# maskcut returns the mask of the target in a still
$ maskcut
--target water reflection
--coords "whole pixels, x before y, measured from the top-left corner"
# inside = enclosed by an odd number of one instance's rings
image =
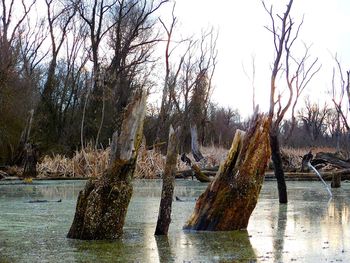
[[[256,260],[256,255],[250,241],[248,231],[214,232],[186,232],[181,233],[176,245],[177,251],[182,250],[183,256],[188,262],[204,262],[210,259],[215,262],[232,262],[241,261],[246,262]]]
[[[287,208],[288,208],[287,204],[280,204],[279,207],[278,212],[277,223],[277,227],[275,228],[273,227],[275,231],[275,234],[273,240],[273,250],[274,262],[281,262],[282,258],[282,254],[284,251],[284,244],[285,234],[287,222]]]
[[[182,232],[182,226],[192,212],[196,199],[206,186],[196,181],[177,180],[175,194],[186,202],[174,202],[171,224],[168,237],[153,237],[158,214],[161,185],[159,180],[154,181],[137,181],[134,185],[134,194],[129,207],[122,240],[111,242],[70,240],[65,238],[67,232],[73,219],[76,199],[85,182],[78,181],[60,182],[42,182],[32,185],[4,185],[0,183],[0,262],[36,262],[40,261],[55,262],[67,261],[72,262],[231,262],[263,261],[274,262],[298,261],[302,262],[339,261],[350,262],[350,184],[343,184],[341,189],[333,189],[333,198],[329,203],[327,193],[319,182],[288,182],[289,196],[289,205],[278,205],[278,195],[274,181],[264,184],[258,204],[251,217],[247,231],[229,232]],[[53,200],[62,199],[62,203],[30,204],[26,200],[39,199]]]
[[[158,258],[160,263],[173,262],[175,262],[175,258],[173,252],[172,252],[168,236],[161,235],[163,236],[155,236],[155,242],[156,240]]]

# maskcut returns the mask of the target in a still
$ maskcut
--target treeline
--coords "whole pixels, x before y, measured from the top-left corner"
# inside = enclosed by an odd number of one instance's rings
[[[106,147],[114,131],[120,131],[124,109],[132,97],[143,89],[151,93],[159,92],[161,96],[161,106],[158,110],[149,108],[147,135],[148,143],[166,140],[169,123],[185,125],[184,131],[188,130],[192,120],[201,132],[204,129],[212,86],[211,81],[216,63],[216,46],[217,33],[212,29],[202,32],[198,38],[172,39],[177,22],[172,5],[169,0],[106,0],[102,1],[92,0],[45,0],[19,1],[11,0],[2,2],[0,9],[0,117],[1,162],[12,163],[19,162],[21,149],[29,140],[37,146],[42,153],[53,152],[70,152],[91,142],[95,148]],[[170,23],[164,22],[159,18],[160,12],[169,11]],[[151,115],[158,115],[156,121]],[[163,83],[159,89],[158,83]]]
[[[217,61],[217,32],[213,29],[203,30],[198,37],[178,38],[175,34],[178,22],[175,13],[175,5],[168,0],[30,0],[3,0],[0,9],[0,163],[14,164],[21,161],[21,152],[25,144],[29,142],[39,148],[41,153],[59,152],[68,154],[89,143],[96,148],[106,147],[114,131],[120,131],[124,110],[131,98],[142,90],[146,90],[153,96],[159,95],[159,105],[148,105],[144,132],[147,145],[167,141],[169,125],[182,126],[180,138],[181,151],[190,149],[190,126],[197,126],[201,145],[230,146],[235,129],[247,127],[238,111],[213,104],[210,100],[213,89],[212,81]],[[299,114],[293,133],[289,134],[288,120],[283,127],[281,133],[285,143],[298,147],[319,144],[339,145],[345,133],[344,125],[339,125],[339,112],[312,105]],[[169,13],[165,22],[159,17],[161,12]]]

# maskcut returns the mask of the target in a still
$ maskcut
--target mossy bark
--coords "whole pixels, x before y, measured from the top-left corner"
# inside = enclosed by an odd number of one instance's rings
[[[140,95],[135,97],[134,101],[128,105],[125,115],[120,136],[114,134],[113,139],[111,156],[109,166],[103,175],[98,179],[90,179],[83,190],[79,193],[74,220],[67,236],[68,238],[92,240],[115,239],[121,237],[128,206],[133,192],[132,181],[135,168],[138,150],[142,139],[142,133],[146,102],[146,95]]]
[[[267,117],[263,115],[256,115],[247,133],[238,130],[235,135],[232,145],[225,163],[221,165],[219,170],[213,181],[209,184],[206,190],[198,199],[193,213],[184,227],[184,229],[195,230],[218,231],[227,231],[243,229],[247,227],[250,216],[256,205],[264,178],[265,169],[270,157],[269,132],[269,121]]]
[[[155,235],[167,235],[169,227],[171,220],[172,202],[174,189],[175,185],[175,174],[177,161],[178,149],[178,139],[177,135],[171,125],[170,127],[167,152],[165,169],[163,177],[163,181],[161,198],[159,211],[157,223],[155,233]]]

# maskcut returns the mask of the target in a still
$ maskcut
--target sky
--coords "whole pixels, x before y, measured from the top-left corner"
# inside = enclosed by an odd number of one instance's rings
[[[263,26],[271,26],[271,21],[260,0],[247,0],[243,1],[231,0],[176,0],[175,13],[179,20],[182,34],[198,32],[211,26],[219,29],[218,50],[218,62],[214,80],[215,89],[212,97],[213,101],[221,105],[239,109],[240,113],[245,117],[252,113],[252,84],[244,72],[243,65],[248,75],[252,75],[251,57],[255,56],[255,71],[256,101],[263,111],[267,111],[268,107],[270,87],[271,66],[274,58],[273,47],[273,35]],[[297,24],[304,14],[304,23],[301,29],[299,40],[304,42],[308,45],[312,44],[310,53],[313,58],[318,57],[322,68],[305,90],[305,95],[310,97],[311,101],[322,103],[330,98],[329,92],[331,88],[332,71],[335,64],[332,57],[336,52],[344,70],[350,70],[350,0],[345,0],[294,0],[291,13]],[[284,12],[287,1],[281,0],[265,0],[267,6],[273,5],[276,13]],[[295,56],[302,51],[296,45],[294,51]],[[304,103],[302,98],[299,105]]]

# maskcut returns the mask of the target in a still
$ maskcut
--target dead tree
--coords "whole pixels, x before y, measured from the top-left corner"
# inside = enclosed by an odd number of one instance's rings
[[[27,119],[26,125],[23,131],[22,132],[21,136],[16,152],[14,159],[14,164],[18,165],[22,165],[25,157],[25,148],[27,143],[28,143],[30,136],[33,119],[34,111],[33,109],[29,111],[29,115]]]
[[[169,226],[171,221],[172,202],[175,183],[175,174],[177,162],[178,148],[178,136],[171,125],[170,127],[167,152],[166,163],[163,178],[162,192],[159,211],[156,229],[155,231],[155,235],[167,235]]]
[[[89,240],[115,239],[121,237],[128,206],[131,198],[133,189],[132,184],[132,180],[135,168],[139,146],[141,144],[146,103],[146,94],[137,95],[131,103],[127,107],[125,113],[120,135],[114,137],[112,144],[111,160],[108,168],[100,178],[89,180],[84,189],[79,193],[74,220],[67,236],[69,238]]]
[[[176,99],[174,95],[176,84],[177,86],[177,81],[184,59],[184,54],[180,59],[178,66],[172,65],[170,60],[171,56],[174,52],[178,45],[171,47],[172,42],[173,32],[177,23],[177,19],[174,14],[175,6],[175,2],[172,11],[172,21],[169,27],[166,26],[164,22],[160,19],[161,24],[166,32],[167,40],[166,38],[165,59],[165,73],[164,84],[162,92],[162,97],[160,110],[157,125],[156,137],[156,141],[160,141],[164,132],[166,125],[166,123],[170,117],[172,108],[174,103],[177,103]],[[173,66],[176,70],[170,70]],[[188,52],[186,50],[185,54]]]
[[[279,139],[280,125],[287,111],[293,103],[292,110],[294,110],[295,106],[302,91],[319,69],[314,70],[317,59],[308,67],[304,66],[308,57],[308,46],[303,57],[299,62],[293,58],[291,53],[293,45],[298,38],[300,29],[303,23],[303,19],[294,31],[295,22],[290,15],[293,0],[289,0],[283,15],[274,15],[272,5],[269,9],[262,0],[263,5],[271,20],[271,27],[266,27],[273,35],[273,41],[275,56],[272,68],[270,87],[270,102],[269,115],[271,127],[270,128],[270,142],[275,176],[277,180],[279,199],[279,203],[287,203],[287,191],[282,164]],[[277,86],[276,79],[284,75],[288,93],[284,95],[286,99],[282,99],[282,93]],[[292,61],[296,62],[296,69],[293,73]]]
[[[247,227],[250,216],[256,205],[263,181],[266,167],[270,157],[269,135],[270,119],[266,116],[256,114],[247,133],[237,130],[225,163],[221,165],[217,174],[214,179],[208,186],[206,190],[198,199],[193,213],[184,227],[184,229],[195,230],[218,231],[227,231],[243,229]]]
[[[338,69],[338,76],[340,84],[336,85],[336,71],[333,67],[332,84],[332,100],[334,104],[337,115],[336,133],[337,139],[337,150],[341,149],[340,148],[340,139],[341,127],[342,125],[349,134],[350,131],[350,126],[347,119],[346,115],[346,111],[343,110],[342,103],[344,98],[345,92],[347,96],[348,102],[350,102],[350,70],[346,72],[346,79],[345,79],[342,67],[336,53],[334,57],[335,62]]]
[[[22,178],[35,178],[37,175],[36,165],[38,160],[39,154],[37,146],[35,144],[27,143],[26,142],[24,149],[24,155],[25,153],[24,162],[24,169],[22,174]]]
[[[298,61],[295,59],[293,59],[296,65],[296,68],[294,73],[295,79],[292,84],[294,84],[295,95],[294,100],[291,107],[291,126],[286,137],[285,142],[289,139],[292,134],[296,124],[295,110],[300,97],[303,92],[307,86],[313,78],[319,71],[321,69],[321,65],[317,66],[318,58],[314,59],[309,66],[307,63],[310,57],[309,52],[311,46],[307,46],[304,44],[305,51],[303,57]]]
[[[191,129],[190,127],[191,133],[191,148],[192,154],[196,162],[198,162],[205,158],[204,157],[200,151],[199,146],[198,139],[198,135],[197,126],[195,125],[191,125]]]

